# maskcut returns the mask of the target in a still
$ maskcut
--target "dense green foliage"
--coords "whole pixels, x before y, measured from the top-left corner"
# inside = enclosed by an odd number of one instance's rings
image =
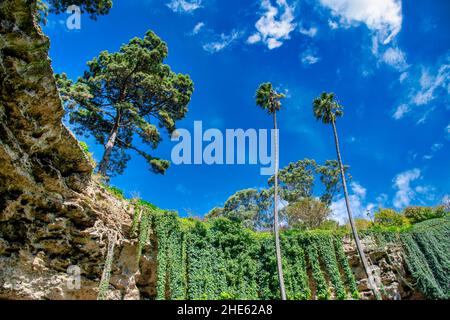
[[[149,250],[157,250],[157,299],[279,299],[279,294],[275,250],[272,234],[263,232],[255,232],[243,227],[241,223],[224,218],[218,218],[208,222],[178,218],[176,213],[163,211],[149,207],[141,206],[138,259],[145,245],[149,243],[149,234],[154,234],[157,244]],[[285,270],[287,294],[288,299],[308,299],[315,298],[328,299],[335,295],[340,299],[352,297],[355,290],[355,279],[350,271],[342,278],[340,270],[351,270],[344,255],[334,250],[342,245],[331,231],[300,232],[292,231],[282,234],[281,241],[283,252],[283,269]],[[312,268],[313,280],[307,275]],[[310,283],[315,283],[311,288]]]
[[[409,222],[408,218],[392,209],[381,209],[381,208],[375,213],[374,218],[374,223],[384,227],[392,227],[390,226],[398,227],[402,227],[406,226],[410,223]]]
[[[255,232],[242,226],[241,222],[223,218],[218,218],[205,222],[192,219],[180,219],[176,213],[163,211],[146,202],[139,202],[139,241],[137,256],[138,261],[144,246],[151,244],[148,250],[156,250],[157,263],[157,294],[154,298],[161,299],[279,299],[279,289],[274,242],[272,234],[264,232]],[[360,297],[354,275],[344,252],[342,240],[343,236],[349,232],[344,229],[332,230],[319,230],[302,232],[295,230],[284,231],[281,235],[281,240],[287,299],[356,299]],[[450,218],[431,220],[405,228],[373,228],[363,232],[362,236],[374,236],[380,246],[385,247],[395,242],[404,248],[406,266],[418,290],[430,298],[449,298],[450,268],[450,253],[448,241],[450,234]],[[151,234],[154,238],[154,242],[149,240]]]
[[[416,225],[411,232],[402,234],[401,239],[406,255],[406,263],[410,272],[416,281],[416,285],[419,290],[428,297],[438,299],[450,299],[450,227],[449,218],[445,219],[437,219],[426,221]]]
[[[103,189],[104,188],[111,194],[117,198],[124,201],[125,197],[124,191],[119,188],[115,186],[110,185],[102,184]]]
[[[299,229],[315,229],[321,226],[327,219],[331,211],[323,202],[317,199],[313,198],[304,198],[300,200],[291,204],[284,210],[283,214],[286,218],[289,227]]]
[[[403,215],[412,223],[416,223],[431,219],[440,218],[444,217],[446,215],[446,211],[444,207],[442,206],[434,207],[429,207],[411,206],[413,207],[408,207],[403,211]]]

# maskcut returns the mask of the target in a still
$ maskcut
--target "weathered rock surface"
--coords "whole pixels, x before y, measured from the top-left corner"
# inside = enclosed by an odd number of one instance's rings
[[[391,243],[384,247],[380,246],[374,238],[370,236],[365,236],[362,240],[365,252],[369,259],[374,277],[383,299],[397,300],[406,299],[424,299],[424,297],[413,288],[411,284],[410,274],[405,268],[404,257],[404,253],[400,244],[395,245]],[[373,299],[373,294],[369,286],[367,278],[359,258],[354,241],[349,237],[345,237],[343,242],[344,244],[344,251],[349,260],[349,263],[357,280],[358,288],[363,299]]]
[[[17,0],[0,1],[0,298],[16,299],[96,299],[105,257],[105,251],[108,233],[115,232],[120,240],[116,250],[113,271],[114,283],[110,295],[116,298],[138,298],[139,294],[134,279],[136,268],[128,254],[122,253],[130,251],[134,244],[127,241],[123,235],[131,224],[132,209],[128,203],[118,200],[105,191],[92,177],[92,165],[72,134],[62,123],[63,111],[48,55],[49,41],[41,32],[34,19],[35,1]],[[72,290],[70,284],[75,278],[67,272],[71,265],[81,268],[80,290]]]

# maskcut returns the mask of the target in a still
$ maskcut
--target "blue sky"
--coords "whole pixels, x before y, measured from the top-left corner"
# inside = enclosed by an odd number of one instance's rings
[[[322,162],[336,157],[331,128],[315,121],[312,114],[312,100],[323,91],[334,91],[345,108],[345,116],[337,122],[344,161],[352,167],[351,197],[356,214],[361,216],[379,206],[402,208],[411,204],[437,205],[450,191],[450,34],[450,1],[352,0],[138,0],[134,1],[116,0],[110,14],[93,21],[82,15],[80,30],[70,30],[64,25],[68,14],[52,15],[44,31],[51,39],[50,54],[55,72],[65,72],[74,80],[83,73],[87,62],[103,50],[116,51],[133,36],[141,37],[151,28],[169,45],[169,56],[166,62],[177,72],[189,74],[195,83],[195,90],[187,117],[177,127],[191,129],[195,120],[201,120],[205,128],[271,128],[272,120],[254,105],[254,94],[259,83],[269,81],[288,95],[279,114],[281,166],[306,157]],[[172,166],[164,177],[149,173],[144,161],[135,155],[122,176],[111,179],[113,184],[125,190],[128,196],[137,194],[163,208],[179,210],[180,214],[201,215],[224,202],[231,194],[240,189],[265,187],[267,178],[259,174],[260,165],[219,166],[195,165]],[[167,135],[155,154],[168,159],[174,144]],[[343,221],[345,215],[343,199],[337,197],[332,206],[336,220]],[[97,159],[102,156],[102,147],[87,140]]]

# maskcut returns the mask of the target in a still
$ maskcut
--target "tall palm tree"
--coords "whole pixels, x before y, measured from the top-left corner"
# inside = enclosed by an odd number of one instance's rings
[[[281,297],[282,300],[286,300],[286,296],[283,273],[280,243],[279,232],[278,209],[278,161],[279,157],[278,144],[278,135],[276,114],[281,108],[281,99],[286,98],[283,94],[276,92],[273,88],[271,83],[262,83],[259,87],[256,93],[256,104],[271,115],[273,116],[275,138],[274,136],[274,145],[275,161],[274,165],[275,169],[274,178],[274,224],[273,226],[274,230],[276,254],[277,266],[280,289]]]
[[[331,124],[333,128],[336,150],[342,182],[347,210],[350,224],[360,258],[362,262],[365,272],[368,278],[369,284],[377,300],[381,298],[371,272],[369,269],[369,264],[362,247],[354,221],[350,205],[344,170],[340,152],[339,141],[336,126],[336,119],[343,116],[343,107],[335,99],[334,93],[328,93],[324,92],[313,101],[313,111],[317,120],[321,120],[325,124]]]

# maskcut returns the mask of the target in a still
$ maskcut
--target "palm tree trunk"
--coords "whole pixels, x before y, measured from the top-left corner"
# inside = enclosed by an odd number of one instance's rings
[[[332,121],[333,130],[335,141],[337,155],[342,181],[346,206],[349,218],[350,224],[355,241],[358,253],[362,262],[364,270],[368,278],[368,281],[372,291],[376,299],[380,300],[379,292],[374,280],[371,272],[369,269],[369,265],[360,241],[356,227],[354,223],[352,212],[350,205],[347,187],[346,182],[345,175],[340,152],[338,135],[335,122]]]
[[[274,121],[274,126],[275,132],[274,143],[275,161],[274,165],[275,169],[275,173],[274,178],[275,178],[274,193],[274,228],[275,242],[277,265],[278,275],[280,288],[281,298],[282,300],[286,300],[286,295],[284,283],[284,279],[282,267],[282,261],[280,243],[279,232],[278,209],[278,159],[279,155],[278,146],[278,136],[277,125],[276,112],[275,110],[273,119]]]
[[[111,155],[113,149],[116,141],[119,129],[121,118],[121,116],[119,112],[118,113],[116,117],[114,125],[108,138],[108,140],[105,146],[105,150],[101,161],[99,167],[99,172],[102,176],[106,178],[107,176],[107,170]]]

